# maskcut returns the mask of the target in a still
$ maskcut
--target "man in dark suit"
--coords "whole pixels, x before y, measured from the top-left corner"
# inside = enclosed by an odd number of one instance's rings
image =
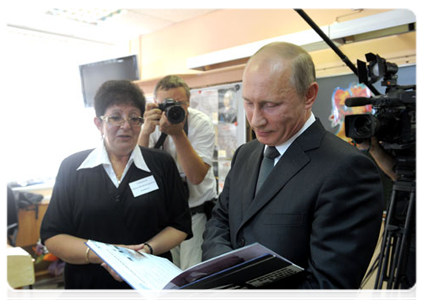
[[[203,244],[203,260],[210,258],[255,242],[260,243],[305,269],[301,274],[266,287],[298,289],[358,288],[369,264],[379,235],[383,209],[383,196],[378,170],[372,161],[352,146],[325,130],[319,120],[315,118],[311,110],[318,92],[313,61],[309,54],[300,47],[287,43],[272,43],[259,50],[247,63],[243,77],[243,97],[247,119],[258,138],[239,147],[233,157],[231,168],[211,219],[207,224]],[[256,186],[264,150],[273,145],[279,152],[273,162],[274,166],[261,188]]]

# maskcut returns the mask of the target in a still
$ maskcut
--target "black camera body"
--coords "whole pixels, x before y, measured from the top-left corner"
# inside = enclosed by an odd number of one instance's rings
[[[359,79],[361,83],[375,82],[383,76],[384,80],[380,84],[386,87],[386,94],[368,98],[350,98],[345,101],[345,105],[350,107],[355,106],[372,105],[375,114],[368,114],[350,115],[345,117],[345,130],[346,136],[352,138],[356,143],[360,143],[367,139],[374,137],[380,142],[383,148],[395,158],[395,172],[402,180],[415,181],[416,159],[416,85],[402,86],[397,85],[397,77],[396,73],[398,69],[395,64],[388,63],[382,58],[369,52],[366,57],[370,63],[367,71],[365,63],[358,61],[359,73]]]
[[[185,118],[185,111],[180,102],[175,101],[171,98],[168,98],[158,105],[158,108],[163,111],[164,111],[170,123],[175,124],[181,123]]]
[[[386,94],[368,98],[350,98],[345,101],[345,105],[349,107],[368,105],[372,105],[375,114],[366,114],[350,115],[345,117],[345,130],[346,136],[351,138],[360,144],[363,140],[375,137],[387,147],[393,149],[400,149],[415,146],[416,122],[416,98],[415,85],[405,86],[401,86],[397,85],[397,77],[396,73],[398,68],[395,64],[386,62],[386,60],[369,52],[366,57],[370,63],[367,70],[364,62],[358,61],[359,75],[359,79],[360,83],[374,82],[383,77],[382,86],[386,86]]]
[[[345,130],[346,136],[352,138],[358,143],[365,139],[369,139],[374,136],[380,141],[390,144],[406,145],[415,143],[416,121],[415,96],[415,91],[401,91],[371,98],[354,98],[346,99],[352,101],[346,101],[346,106],[356,106],[353,100],[367,99],[366,105],[371,104],[376,113],[372,114],[359,114],[346,116],[345,121]]]

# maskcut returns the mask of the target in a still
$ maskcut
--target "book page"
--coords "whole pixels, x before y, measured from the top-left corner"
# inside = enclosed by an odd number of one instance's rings
[[[285,260],[285,259],[271,250],[257,243],[253,243],[244,247],[227,252],[191,267],[183,272],[184,274],[188,273],[203,272],[209,274],[237,264],[255,258],[268,254],[271,254]]]
[[[178,289],[182,288],[205,289],[229,287],[257,287],[294,274],[303,270],[269,249],[256,243],[226,253],[196,265],[184,271],[180,269],[167,259],[153,255],[139,252],[126,248],[89,240],[86,244],[124,280],[133,288],[142,292],[146,290]]]
[[[165,289],[171,289],[178,288],[206,277],[210,275],[215,274],[235,266],[241,266],[243,263],[258,259],[270,255],[275,257],[282,261],[287,265],[293,265],[292,263],[271,250],[257,243],[256,243],[234,250],[193,266],[171,280],[169,284],[165,286]],[[302,270],[302,268],[294,265],[297,270]]]
[[[94,252],[104,261],[124,280],[134,289],[143,289],[160,290],[171,280],[183,271],[177,267],[171,262],[168,259],[145,253],[138,252],[131,249],[126,248],[89,240],[86,244]]]

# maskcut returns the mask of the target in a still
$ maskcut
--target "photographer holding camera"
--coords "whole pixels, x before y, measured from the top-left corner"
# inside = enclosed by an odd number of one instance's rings
[[[201,246],[203,241],[202,237],[206,221],[206,202],[217,198],[216,182],[213,172],[212,163],[215,135],[214,129],[211,119],[205,114],[189,107],[190,89],[182,79],[174,75],[169,75],[160,80],[156,85],[154,91],[154,103],[147,103],[144,117],[145,121],[137,143],[142,146],[159,148],[169,153],[174,159],[189,193],[189,205],[191,210],[193,238],[184,242],[172,250],[173,262],[181,268],[185,269],[200,262],[202,255]]]

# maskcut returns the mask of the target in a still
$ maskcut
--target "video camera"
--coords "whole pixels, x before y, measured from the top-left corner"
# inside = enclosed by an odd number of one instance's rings
[[[185,118],[185,111],[180,102],[175,101],[171,98],[168,98],[158,105],[158,108],[163,111],[165,111],[165,113],[170,123],[175,124],[181,123]]]
[[[382,144],[385,149],[398,149],[409,148],[415,145],[416,123],[416,85],[402,86],[397,85],[397,74],[398,68],[396,64],[387,62],[385,59],[372,53],[367,53],[366,58],[369,65],[367,67],[365,62],[357,60],[358,71],[358,75],[360,83],[373,83],[383,78],[381,85],[386,87],[386,94],[367,98],[362,97],[350,98],[345,101],[345,105],[349,107],[369,105],[372,105],[375,114],[368,114],[350,115],[345,117],[345,128],[346,136],[352,138],[356,143],[360,143],[364,140],[375,136]]]
[[[356,143],[360,143],[375,136],[380,143],[382,147],[393,155],[396,161],[395,168],[397,175],[408,180],[415,178],[415,157],[416,135],[416,85],[401,86],[397,85],[397,74],[398,68],[396,64],[390,63],[379,56],[372,53],[367,53],[366,58],[369,63],[368,68],[365,63],[358,60],[358,75],[360,83],[364,83],[370,85],[382,78],[381,86],[386,86],[386,94],[367,98],[360,97],[347,99],[344,104],[349,107],[368,105],[372,105],[374,114],[366,114],[350,115],[345,117],[345,132],[346,136],[352,138]]]

